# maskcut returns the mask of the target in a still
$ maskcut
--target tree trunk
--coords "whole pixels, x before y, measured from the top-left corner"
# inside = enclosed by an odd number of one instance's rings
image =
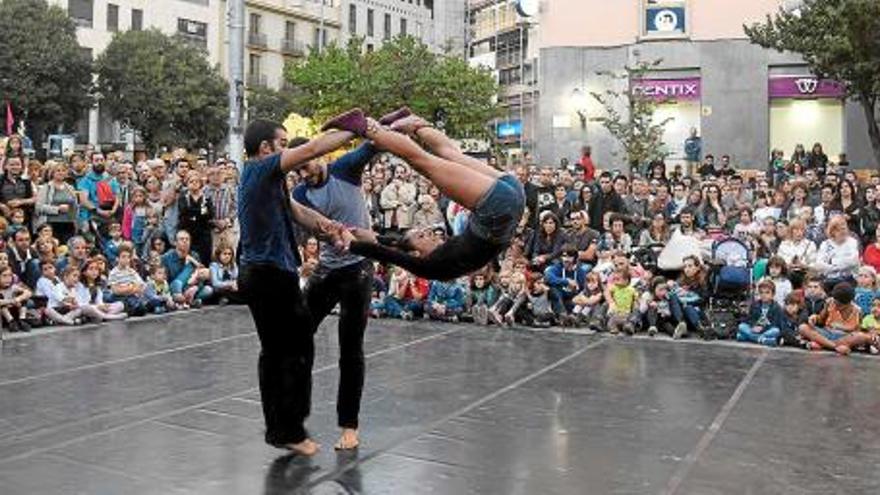
[[[880,169],[880,126],[876,114],[876,108],[877,98],[870,96],[862,95],[859,100],[865,114],[868,128],[868,132],[873,151],[875,162],[873,165],[876,168]]]

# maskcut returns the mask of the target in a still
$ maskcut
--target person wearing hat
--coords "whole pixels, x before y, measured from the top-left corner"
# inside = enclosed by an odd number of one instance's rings
[[[858,347],[870,344],[872,340],[872,335],[859,331],[860,321],[860,310],[853,302],[855,291],[850,283],[839,283],[831,290],[831,296],[822,312],[817,315],[811,315],[806,323],[801,326],[799,332],[802,338],[807,341],[806,347],[810,350],[832,350],[841,355],[848,355],[854,347]]]

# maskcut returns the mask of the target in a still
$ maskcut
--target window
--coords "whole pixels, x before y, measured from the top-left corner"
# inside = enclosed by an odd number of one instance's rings
[[[315,47],[319,46],[326,47],[328,40],[327,34],[328,34],[326,29],[322,30],[318,26],[315,30],[313,42]]]
[[[357,34],[357,8],[355,4],[349,4],[349,32],[354,35]]]
[[[93,0],[69,0],[68,9],[69,15],[79,26],[92,28],[93,24],[93,11],[94,9]]]
[[[374,45],[371,43],[366,45],[366,52],[368,53],[372,53],[374,50]]]
[[[387,13],[384,15],[383,38],[385,40],[391,40],[391,15]]]
[[[185,39],[205,48],[207,47],[207,23],[180,18],[178,20],[178,35]]]
[[[295,40],[296,24],[291,21],[286,21],[285,26],[285,39],[291,41]]]
[[[131,30],[135,31],[139,31],[143,30],[143,11],[139,9],[132,9],[131,14]]]
[[[367,36],[374,37],[374,9],[367,9]]]
[[[400,36],[406,36],[407,34],[407,21],[405,18],[401,18],[400,21]]]
[[[686,36],[688,27],[687,24],[687,0],[642,0],[644,9],[643,16],[643,24],[642,35],[648,37],[679,37]]]
[[[261,73],[261,56],[257,54],[249,54],[249,65],[248,74],[252,76],[259,76]]]
[[[256,13],[251,13],[249,16],[249,33],[260,33],[261,31],[260,27],[261,21],[261,15]]]
[[[118,31],[119,19],[119,6],[111,3],[107,5],[107,31],[114,32]]]

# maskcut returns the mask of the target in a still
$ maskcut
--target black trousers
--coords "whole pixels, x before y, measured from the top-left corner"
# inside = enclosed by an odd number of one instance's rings
[[[258,366],[259,384],[266,427],[265,441],[276,446],[301,442],[308,436],[303,423],[310,413],[314,346],[313,339],[314,325],[301,293],[297,274],[284,271],[270,265],[250,265],[242,269],[239,281],[241,291],[246,300],[255,323],[261,346]]]
[[[339,367],[340,379],[338,387],[337,406],[338,426],[345,428],[357,428],[363,387],[365,378],[365,364],[363,342],[371,299],[373,272],[373,264],[369,259],[362,262],[332,270],[319,267],[309,279],[306,288],[306,299],[315,324],[315,329],[337,304],[340,303],[340,315],[338,325],[338,337],[340,349]]]

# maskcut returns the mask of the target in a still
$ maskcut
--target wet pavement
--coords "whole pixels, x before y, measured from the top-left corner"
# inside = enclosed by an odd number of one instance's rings
[[[328,319],[317,334],[313,410],[307,426],[324,449],[312,459],[291,456],[262,443],[263,426],[256,380],[257,340],[246,309],[221,308],[195,313],[6,340],[0,354],[0,494],[249,494],[253,493],[462,494],[723,494],[880,493],[880,359],[864,356],[848,358],[735,345],[497,329],[423,322],[371,321],[367,339],[368,370],[362,412],[362,447],[353,453],[334,453],[337,362],[335,319]]]

